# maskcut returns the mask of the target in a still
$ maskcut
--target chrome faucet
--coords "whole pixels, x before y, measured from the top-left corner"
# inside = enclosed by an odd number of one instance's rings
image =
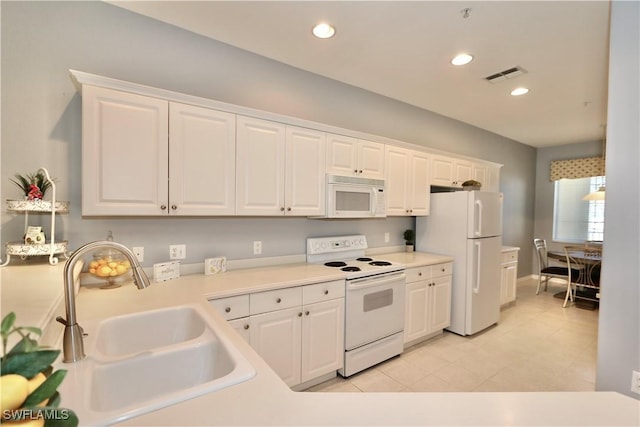
[[[66,320],[59,315],[56,320],[65,325],[63,340],[63,363],[70,363],[77,362],[85,357],[83,339],[83,330],[77,322],[76,315],[76,310],[73,272],[75,264],[80,257],[90,251],[100,248],[112,248],[118,250],[127,258],[131,265],[131,269],[134,283],[138,289],[143,289],[149,287],[151,283],[148,277],[143,270],[134,254],[124,245],[111,241],[94,241],[86,244],[75,251],[67,260],[64,267],[64,286],[65,298]]]

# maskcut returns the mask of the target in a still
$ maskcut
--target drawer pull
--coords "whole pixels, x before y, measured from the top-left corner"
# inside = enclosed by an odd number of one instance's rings
[[[281,298],[277,298],[276,303],[281,303],[282,301],[282,299]]]
[[[444,268],[442,268],[441,271],[444,272],[447,270]]]
[[[307,316],[309,316],[310,312],[308,311],[306,311],[305,314]]]
[[[420,272],[419,271],[418,276],[422,276],[422,272]]]
[[[226,313],[230,313],[231,312],[231,308],[230,307],[226,307],[225,310]]]
[[[249,324],[245,324],[244,327],[245,330],[248,330],[249,328]]]
[[[298,315],[298,317],[302,317],[302,312],[299,312]]]
[[[327,290],[325,290],[324,293],[324,295],[328,295],[329,291]]]

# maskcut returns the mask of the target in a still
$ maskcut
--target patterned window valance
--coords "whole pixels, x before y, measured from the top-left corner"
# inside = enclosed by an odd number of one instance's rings
[[[603,157],[593,157],[589,158],[584,158],[565,160],[552,161],[550,171],[550,181],[556,181],[562,179],[574,179],[605,175],[605,163]]]

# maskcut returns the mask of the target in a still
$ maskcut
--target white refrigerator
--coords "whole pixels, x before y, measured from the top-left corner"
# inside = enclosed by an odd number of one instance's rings
[[[447,329],[459,335],[472,335],[498,322],[500,314],[500,269],[502,217],[502,193],[471,191],[456,191],[431,194],[431,203],[430,216],[416,218],[416,250],[453,256],[452,314],[451,325]]]

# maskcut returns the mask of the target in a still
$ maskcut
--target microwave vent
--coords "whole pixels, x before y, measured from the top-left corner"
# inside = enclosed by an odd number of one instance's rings
[[[527,71],[520,66],[516,66],[499,72],[486,77],[485,78],[487,81],[494,84],[505,80],[514,78],[526,73]]]

